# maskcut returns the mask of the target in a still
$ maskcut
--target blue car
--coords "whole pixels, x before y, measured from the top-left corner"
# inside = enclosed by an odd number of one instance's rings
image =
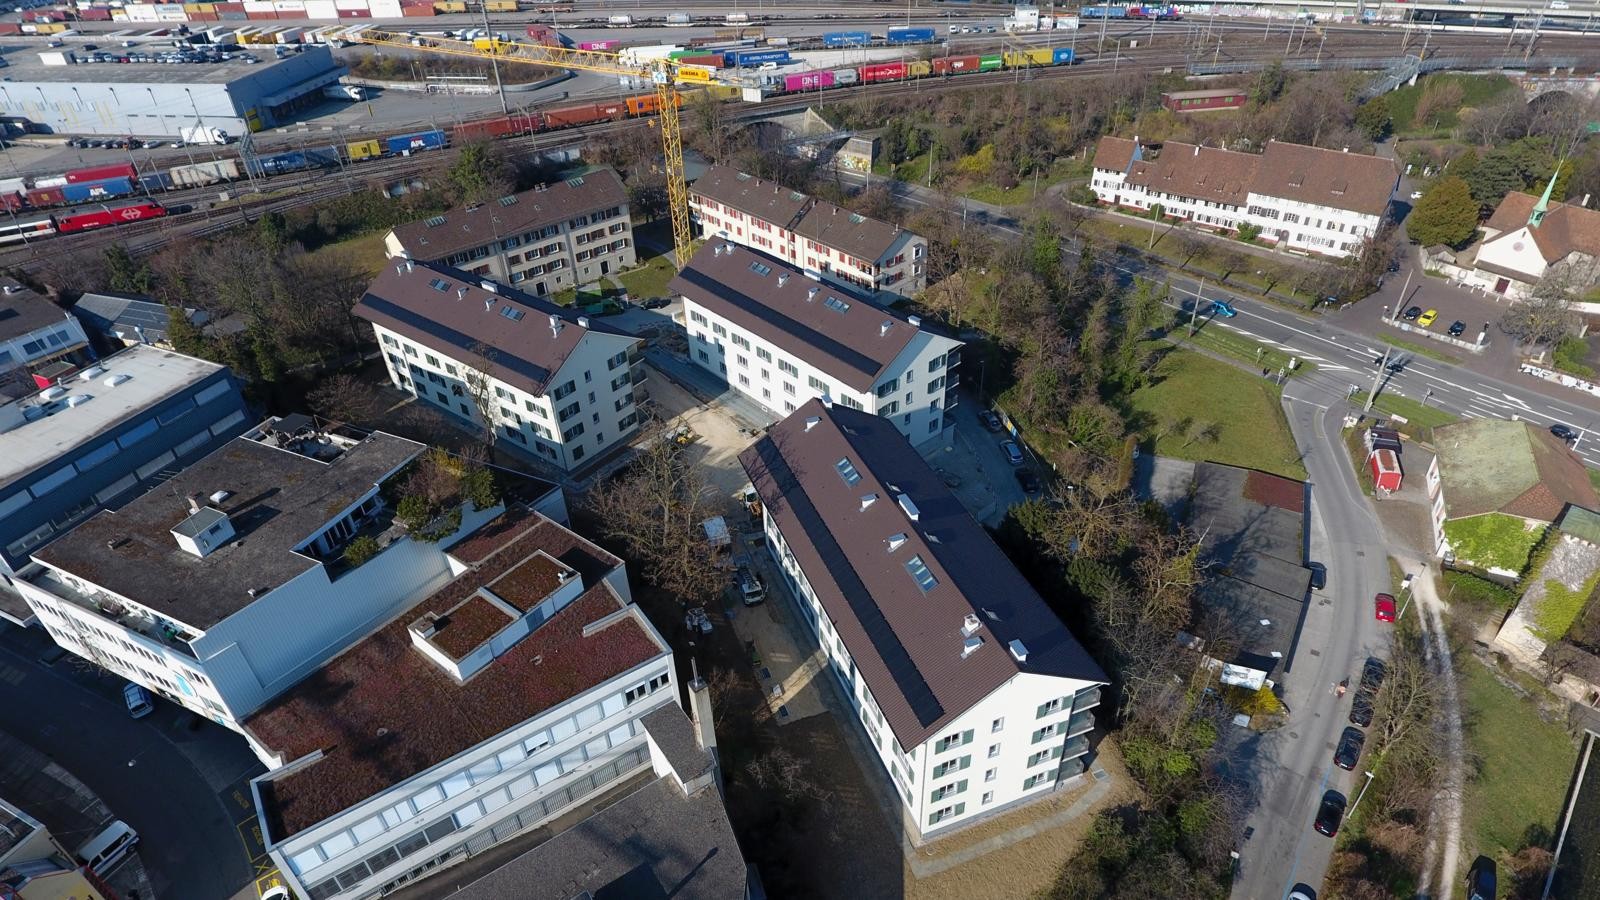
[[[1212,300],[1209,307],[1206,310],[1206,314],[1213,317],[1230,318],[1237,316],[1237,311],[1228,303],[1218,300]]]

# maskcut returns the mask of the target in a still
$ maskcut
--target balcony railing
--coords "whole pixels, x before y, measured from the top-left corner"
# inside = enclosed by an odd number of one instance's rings
[[[1072,708],[1075,713],[1092,708],[1100,704],[1102,690],[1099,686],[1079,692],[1075,697]]]
[[[187,641],[192,638],[172,623],[147,616],[101,594],[83,592],[59,577],[51,570],[46,570],[29,578],[30,584],[122,628],[136,633],[160,645],[194,658],[194,653]]]
[[[1069,736],[1075,736],[1092,730],[1094,726],[1094,716],[1092,711],[1082,711],[1074,714],[1069,721],[1067,732]]]
[[[1081,757],[1066,760],[1059,769],[1057,777],[1059,783],[1063,782],[1076,777],[1084,772],[1085,768],[1085,760]]]
[[[1084,755],[1089,751],[1091,743],[1090,736],[1086,734],[1072,738],[1065,744],[1062,755],[1062,760],[1070,760]]]
[[[952,351],[946,355],[946,369],[953,369],[959,366],[961,362],[961,357],[959,351]]]

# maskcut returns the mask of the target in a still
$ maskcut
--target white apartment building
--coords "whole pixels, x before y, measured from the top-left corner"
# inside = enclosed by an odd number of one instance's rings
[[[433,544],[408,536],[382,493],[385,485],[425,449],[424,445],[380,432],[361,437],[323,431],[302,416],[273,420],[241,436],[120,509],[101,512],[32,555],[37,567],[12,579],[40,621],[60,646],[236,731],[242,719],[342,649],[452,577],[445,551],[455,535]],[[355,567],[341,556],[349,542],[361,535],[374,537],[380,550]],[[500,513],[499,506],[476,511],[467,501],[457,535]],[[539,504],[555,515],[565,515],[560,491],[551,484]]]
[[[815,399],[775,426],[739,457],[762,502],[767,543],[800,609],[901,801],[907,833],[918,841],[1041,797],[1083,776],[1093,744],[1094,713],[1107,677],[912,446],[883,419]]]
[[[640,340],[569,309],[445,266],[401,259],[392,261],[355,306],[354,313],[373,324],[393,384],[477,429],[486,429],[560,471],[570,471],[619,444],[639,428],[636,400],[643,392],[644,368],[633,365]]]
[[[1174,142],[1155,145],[1114,137],[1102,137],[1097,147],[1091,186],[1099,201],[1144,212],[1159,204],[1165,214],[1216,230],[1236,231],[1243,223],[1261,228],[1260,241],[1335,257],[1357,254],[1382,223],[1400,176],[1392,159],[1272,141],[1260,155]]]
[[[781,419],[810,399],[820,397],[890,419],[913,443],[920,443],[942,432],[944,411],[954,404],[961,342],[923,329],[919,317],[902,315],[879,306],[854,291],[812,279],[776,259],[733,244],[713,242],[702,247],[668,287],[684,298],[684,322],[689,338],[688,356]]]
[[[315,900],[376,897],[570,811],[579,802],[653,767],[645,715],[677,704],[672,651],[629,598],[622,562],[547,517],[513,508],[453,546],[449,552],[454,577],[274,700],[245,723],[246,735],[271,770],[252,783],[267,851],[297,896]]]
[[[49,369],[54,363],[63,372],[93,359],[86,332],[76,317],[13,279],[3,277],[0,281],[0,389],[13,396],[48,386],[58,373]],[[31,373],[44,374],[44,381],[16,390],[7,386],[12,383],[27,380]]]
[[[515,285],[539,297],[635,267],[636,257],[626,190],[615,170],[594,166],[554,182],[488,202],[454,208],[442,214],[395,228],[384,237],[387,255],[438,263]]]
[[[724,166],[713,166],[690,186],[691,215],[700,225],[701,237],[744,245],[775,256],[817,278],[862,289],[870,293],[910,297],[926,287],[927,240],[894,224],[873,219]]]

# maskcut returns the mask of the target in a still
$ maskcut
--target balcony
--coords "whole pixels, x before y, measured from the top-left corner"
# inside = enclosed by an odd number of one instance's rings
[[[954,369],[960,365],[961,359],[959,350],[953,350],[946,355],[946,369]]]
[[[1058,784],[1081,775],[1085,769],[1085,762],[1082,757],[1066,760],[1058,771],[1057,780]]]
[[[98,618],[114,623],[124,629],[134,632],[163,647],[171,649],[191,658],[196,658],[188,642],[198,636],[188,634],[175,624],[135,609],[131,609],[99,592],[90,593],[79,590],[48,568],[28,579],[31,586],[56,598],[85,610]]]
[[[1097,686],[1092,688],[1081,691],[1075,696],[1072,709],[1075,713],[1095,707],[1100,703],[1102,692],[1102,687]]]
[[[1094,712],[1085,710],[1074,714],[1069,721],[1065,732],[1070,736],[1074,736],[1092,731],[1094,724]]]
[[[1086,734],[1071,738],[1064,746],[1061,758],[1067,761],[1083,756],[1089,751],[1091,744],[1090,736]]]

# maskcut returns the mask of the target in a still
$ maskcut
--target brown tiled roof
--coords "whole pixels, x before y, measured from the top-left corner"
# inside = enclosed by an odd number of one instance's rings
[[[689,187],[691,192],[710,199],[720,204],[790,230],[812,200],[809,196],[772,181],[760,179],[729,167],[717,165],[711,167]]]
[[[1300,481],[1255,470],[1249,470],[1246,475],[1242,493],[1245,498],[1262,505],[1275,507],[1299,514],[1304,514],[1305,484]]]
[[[598,167],[581,174],[500,199],[465,207],[457,207],[439,216],[398,226],[392,232],[413,258],[421,260],[440,260],[456,252],[481,246],[489,242],[568,220],[582,214],[627,204],[627,193],[617,173],[610,168]]]
[[[1256,155],[1169,141],[1156,151],[1146,146],[1143,151],[1144,159],[1132,163],[1125,181],[1152,190],[1236,206],[1246,206],[1247,195],[1255,182],[1262,158]]]
[[[14,339],[51,325],[67,325],[72,318],[71,314],[40,295],[11,278],[0,278],[0,286],[17,289],[12,293],[0,294],[0,341]]]
[[[1494,419],[1474,419],[1434,429],[1434,436],[1450,519],[1499,512],[1553,523],[1568,504],[1590,509],[1600,508],[1600,501],[1583,465],[1561,440],[1533,424]]]
[[[1575,252],[1600,257],[1600,211],[1565,203],[1552,202],[1539,226],[1529,229],[1546,263],[1553,264]],[[1538,198],[1518,191],[1507,195],[1490,219],[1486,226],[1504,233],[1513,232],[1525,226]]]
[[[1121,172],[1126,172],[1133,158],[1137,145],[1135,141],[1117,137],[1105,136],[1099,139],[1093,164],[1093,168]]]
[[[585,637],[584,627],[626,606],[601,579],[613,558],[559,524],[536,514],[523,511],[508,515],[524,525],[517,536],[449,584],[320,668],[245,721],[244,726],[265,748],[291,762],[322,750],[322,759],[261,784],[272,840],[282,840],[511,728],[666,651],[639,621],[629,616]],[[446,611],[538,549],[584,572],[586,591],[462,685],[414,646],[407,626],[426,613]]]
[[[1247,90],[1243,88],[1219,88],[1213,89],[1165,92],[1161,95],[1165,98],[1178,100],[1187,99],[1200,99],[1224,97],[1248,94]]]
[[[866,390],[910,342],[919,329],[900,314],[884,309],[856,292],[807,278],[803,273],[777,259],[737,245],[713,240],[704,245],[670,283],[668,288],[839,379],[856,390]],[[849,305],[843,312],[826,304],[832,298]],[[756,267],[765,267],[764,275]]]
[[[793,230],[798,234],[872,264],[878,263],[893,247],[904,231],[898,225],[861,215],[827,202],[818,202],[804,214]]]
[[[491,349],[495,377],[539,397],[569,356],[589,332],[634,339],[591,318],[587,327],[577,323],[582,314],[496,283],[494,293],[483,287],[485,280],[437,263],[390,260],[353,309],[354,314],[463,361],[472,359],[479,344]],[[501,313],[506,308],[523,314],[514,320]],[[559,331],[552,331],[552,316],[561,324]]]
[[[1538,198],[1523,192],[1509,192],[1496,208],[1484,226],[1502,233],[1513,231],[1525,226]]]
[[[1380,157],[1269,140],[1250,188],[1256,193],[1311,204],[1357,212],[1376,216],[1384,213],[1398,183],[1399,173],[1394,161]]]
[[[740,454],[740,461],[865,680],[902,748],[915,748],[1021,672],[1104,683],[1104,673],[890,420],[812,399]],[[963,620],[969,613],[979,616],[982,646],[963,659]],[[925,591],[906,564],[919,557],[936,583]],[[1026,646],[1027,662],[1019,663],[1007,648],[1014,639]],[[849,484],[837,466],[847,459],[860,479]],[[900,501],[908,497],[916,519]],[[891,550],[890,538],[905,540]],[[876,496],[863,510],[863,497]]]

